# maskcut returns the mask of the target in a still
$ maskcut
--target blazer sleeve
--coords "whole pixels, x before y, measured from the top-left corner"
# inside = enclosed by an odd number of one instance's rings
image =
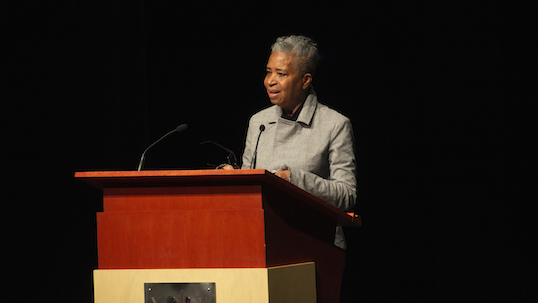
[[[346,210],[350,209],[355,205],[357,198],[356,164],[354,142],[353,130],[350,119],[346,118],[342,123],[336,125],[332,130],[328,153],[329,176],[325,179],[313,173],[297,169],[290,169],[290,182],[330,204],[342,210]]]

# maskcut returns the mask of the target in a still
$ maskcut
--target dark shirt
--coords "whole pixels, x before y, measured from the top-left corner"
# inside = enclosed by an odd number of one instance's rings
[[[288,120],[292,121],[296,121],[297,120],[300,113],[303,107],[304,103],[304,101],[295,112],[292,116],[289,116],[284,113],[284,111],[282,111],[282,115],[281,117]]]

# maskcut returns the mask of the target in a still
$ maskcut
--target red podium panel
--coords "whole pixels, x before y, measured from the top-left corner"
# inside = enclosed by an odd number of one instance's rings
[[[77,172],[75,177],[103,190],[103,212],[97,214],[99,269],[152,269],[175,268],[260,268],[314,261],[316,266],[318,290],[318,302],[332,301],[339,296],[341,280],[343,272],[345,252],[333,245],[335,226],[360,226],[360,218],[354,218],[304,191],[264,170],[139,171]]]

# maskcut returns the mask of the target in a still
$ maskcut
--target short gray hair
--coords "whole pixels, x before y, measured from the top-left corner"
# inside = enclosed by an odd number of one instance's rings
[[[292,35],[288,36],[283,36],[278,38],[271,48],[272,52],[282,52],[298,58],[294,62],[296,70],[301,76],[307,73],[314,74],[320,57],[316,43],[310,38],[300,35]]]

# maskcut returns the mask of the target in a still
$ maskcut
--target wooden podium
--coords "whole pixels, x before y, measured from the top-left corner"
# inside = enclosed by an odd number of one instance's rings
[[[143,282],[216,282],[217,302],[316,302],[338,302],[344,266],[345,251],[333,246],[335,226],[361,226],[360,217],[352,217],[306,192],[262,169],[248,170],[193,170],[76,172],[75,177],[103,190],[103,212],[97,213],[98,259],[99,269],[94,272],[95,302],[144,302]]]

